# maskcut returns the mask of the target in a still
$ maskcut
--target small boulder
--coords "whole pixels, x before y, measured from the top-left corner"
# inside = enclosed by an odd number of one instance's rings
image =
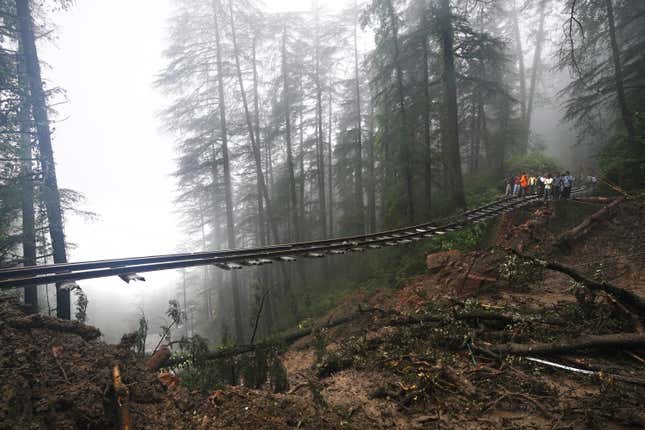
[[[459,259],[462,255],[459,251],[455,250],[449,250],[435,253],[427,255],[426,260],[427,272],[430,274],[438,273],[442,268],[452,264]]]

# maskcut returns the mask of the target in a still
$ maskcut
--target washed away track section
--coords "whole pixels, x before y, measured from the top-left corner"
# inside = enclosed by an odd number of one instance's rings
[[[256,266],[278,262],[291,262],[299,258],[320,258],[330,255],[338,255],[406,244],[463,229],[469,225],[486,221],[503,213],[540,201],[539,197],[535,195],[520,197],[505,197],[490,203],[462,213],[448,220],[436,221],[374,233],[347,237],[275,245],[253,248],[204,252],[173,254],[105,260],[0,269],[0,289],[4,290],[34,285],[56,283],[60,285],[71,284],[76,281],[114,276],[118,276],[127,283],[133,280],[144,280],[140,273],[208,265],[213,265],[225,270],[236,270],[248,266]],[[571,192],[578,195],[584,188],[576,188]]]

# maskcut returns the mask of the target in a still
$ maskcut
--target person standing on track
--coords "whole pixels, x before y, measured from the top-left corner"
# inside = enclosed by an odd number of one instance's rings
[[[514,181],[514,177],[511,175],[505,178],[505,196],[509,196],[511,195],[513,191]]]
[[[544,179],[544,201],[546,202],[550,199],[552,198],[552,188],[554,180],[551,174],[549,172]]]
[[[553,178],[553,182],[551,190],[551,192],[553,200],[558,200],[561,198],[562,182],[561,175],[558,173],[556,173]]]
[[[529,182],[527,173],[525,172],[521,174],[520,181],[520,188],[521,186],[520,192],[520,196],[526,196],[527,194]]]
[[[519,195],[520,189],[520,176],[514,176],[513,195],[515,196]]]
[[[529,178],[529,192],[532,194],[536,194],[536,190],[537,178],[533,175],[532,174]]]
[[[562,180],[563,190],[562,195],[563,199],[569,199],[571,192],[571,190],[574,180],[569,171],[567,171],[563,177]]]

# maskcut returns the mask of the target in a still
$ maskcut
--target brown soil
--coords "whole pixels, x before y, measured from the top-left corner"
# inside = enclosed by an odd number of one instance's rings
[[[522,343],[564,340],[583,334],[601,334],[633,331],[630,320],[608,297],[582,295],[566,276],[552,271],[524,282],[503,278],[500,268],[508,262],[506,254],[498,249],[462,254],[454,251],[428,256],[428,273],[410,280],[404,288],[371,294],[355,292],[319,323],[369,307],[378,311],[364,312],[349,324],[318,332],[291,345],[281,357],[289,378],[289,390],[283,395],[241,387],[229,387],[203,395],[178,385],[176,376],[154,374],[126,348],[83,339],[78,334],[47,328],[16,328],[7,322],[25,317],[24,309],[9,299],[0,299],[0,429],[120,429],[110,368],[118,363],[131,396],[127,405],[135,429],[275,429],[298,428],[321,429],[502,429],[602,429],[645,428],[645,386],[616,381],[611,375],[645,378],[645,350],[592,352],[586,351],[542,358],[570,366],[603,371],[602,376],[589,376],[552,368],[515,356],[497,360],[477,350],[478,346],[512,341]],[[541,209],[511,213],[501,220],[497,237],[497,247],[513,247],[527,253],[555,259],[582,272],[645,296],[645,214],[642,207],[624,202],[610,219],[602,222],[566,251],[552,248],[560,226],[554,211]],[[455,311],[486,310],[536,317],[536,321],[508,324],[491,321],[452,320]],[[401,315],[416,316],[435,315],[445,322],[395,323]],[[561,323],[545,323],[546,318],[557,318]]]

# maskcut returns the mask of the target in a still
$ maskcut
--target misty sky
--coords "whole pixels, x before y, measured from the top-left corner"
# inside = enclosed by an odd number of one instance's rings
[[[99,214],[100,219],[92,222],[74,216],[67,218],[66,231],[68,240],[78,246],[70,252],[70,261],[78,261],[176,252],[182,241],[182,230],[172,204],[175,188],[171,173],[174,168],[174,153],[172,137],[164,135],[158,114],[166,102],[152,84],[164,65],[162,53],[167,43],[166,34],[167,22],[173,10],[173,0],[79,0],[70,10],[48,17],[55,27],[54,41],[40,44],[40,56],[49,66],[43,72],[49,84],[64,88],[69,103],[58,106],[60,122],[55,124],[54,147],[60,186],[82,192],[87,198],[86,208]],[[164,302],[173,297],[177,276],[173,271],[144,274],[149,281],[128,286],[117,277],[79,282],[90,299],[89,322],[103,328],[114,323],[114,310],[119,309],[127,316],[125,324],[134,324],[138,306],[151,296]],[[566,146],[556,140],[563,134],[557,124],[561,115],[550,106],[545,109],[537,106],[533,125],[551,144]],[[302,11],[310,8],[309,1],[281,0],[268,3],[270,11]],[[354,4],[352,0],[335,0],[324,4],[328,8],[337,9]]]
[[[57,107],[59,122],[55,124],[54,147],[60,188],[72,188],[88,197],[85,208],[98,213],[101,219],[91,222],[75,216],[68,217],[66,227],[67,240],[78,246],[70,252],[69,261],[76,261],[157,254],[175,252],[182,241],[182,230],[172,204],[175,188],[171,174],[174,168],[173,139],[163,133],[158,114],[166,102],[152,84],[164,65],[162,53],[167,43],[166,34],[167,22],[173,10],[173,0],[80,0],[69,10],[49,17],[55,26],[54,41],[39,45],[41,58],[50,66],[44,69],[45,80],[66,90],[68,103]],[[146,273],[147,282],[127,285],[116,277],[79,282],[90,299],[88,312],[91,323],[103,328],[107,325],[116,323],[113,312],[118,308],[134,322],[138,305],[149,295],[173,297],[174,272]],[[269,11],[293,11],[306,9],[309,3],[295,0],[270,1]],[[340,7],[345,1],[326,2],[327,7]]]

